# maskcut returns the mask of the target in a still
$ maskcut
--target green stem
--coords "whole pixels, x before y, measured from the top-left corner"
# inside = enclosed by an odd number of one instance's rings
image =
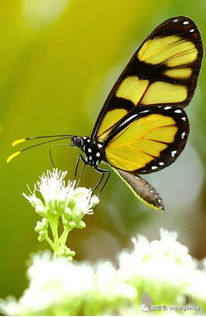
[[[53,251],[54,249],[55,251],[55,245],[52,241],[48,236],[46,233],[45,239],[49,244]]]
[[[68,233],[72,230],[70,229],[66,229],[64,226],[64,230],[59,239],[61,246],[64,245],[65,245],[68,235]]]
[[[53,242],[54,246],[56,252],[59,248],[59,244],[58,229],[58,220],[59,216],[53,216],[48,218],[48,221],[50,225],[51,231],[53,236],[54,244]]]

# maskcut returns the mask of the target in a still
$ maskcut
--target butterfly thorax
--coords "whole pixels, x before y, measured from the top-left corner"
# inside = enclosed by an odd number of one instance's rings
[[[72,138],[72,142],[73,146],[79,147],[85,154],[86,155],[85,162],[90,165],[92,166],[96,166],[102,161],[104,156],[103,153],[103,149],[102,151],[103,144],[94,139],[93,139],[89,137],[83,137],[75,136]]]

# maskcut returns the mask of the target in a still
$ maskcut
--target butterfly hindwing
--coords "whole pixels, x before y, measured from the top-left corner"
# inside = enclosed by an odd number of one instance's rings
[[[144,174],[154,172],[164,168],[174,162],[184,148],[186,143],[189,132],[189,124],[187,116],[184,110],[181,108],[169,106],[147,107],[140,106],[135,108],[128,114],[112,129],[104,143],[103,147],[105,152],[105,159],[111,166],[135,175],[140,174]]]
[[[102,142],[106,139],[114,125],[136,107],[146,106],[150,108],[151,106],[166,105],[177,107],[185,107],[190,101],[194,93],[201,64],[203,51],[201,37],[198,28],[192,20],[183,16],[179,16],[167,20],[158,26],[146,39],[134,54],[112,89],[100,113],[91,135],[96,137]]]

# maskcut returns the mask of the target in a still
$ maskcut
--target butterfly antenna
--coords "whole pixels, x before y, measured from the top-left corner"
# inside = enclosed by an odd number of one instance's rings
[[[48,138],[57,137],[55,140],[51,140],[43,142],[26,147],[21,150],[14,153],[10,155],[7,159],[7,163],[11,162],[10,161],[21,153],[32,148],[47,144],[53,142],[66,139],[69,139],[73,136],[71,135],[58,135],[54,136],[48,136],[30,137],[26,138],[17,140],[12,143],[13,147],[14,146],[18,144],[23,143],[24,141],[36,139],[43,138]],[[72,146],[72,145],[73,144],[69,145]],[[62,137],[58,137],[59,136],[60,136]]]
[[[15,146],[26,141],[35,140],[35,139],[50,138],[56,138],[61,137],[70,138],[74,135],[70,135],[66,134],[67,135],[54,135],[40,136],[36,136],[23,138],[15,140],[12,144],[12,146]]]

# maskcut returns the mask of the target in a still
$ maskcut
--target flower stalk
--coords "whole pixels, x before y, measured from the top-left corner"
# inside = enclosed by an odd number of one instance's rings
[[[81,219],[87,214],[92,214],[94,208],[98,203],[99,201],[97,196],[92,196],[91,190],[86,188],[76,187],[76,181],[69,181],[66,185],[65,179],[67,172],[58,171],[57,169],[53,169],[53,171],[48,171],[41,176],[39,181],[34,185],[34,189],[29,195],[23,194],[23,195],[31,204],[34,208],[36,212],[43,219],[36,224],[35,231],[39,234],[38,239],[40,242],[45,240],[50,246],[56,257],[65,257],[71,261],[76,253],[66,246],[68,235],[73,228],[81,229],[85,228],[87,224]]]

